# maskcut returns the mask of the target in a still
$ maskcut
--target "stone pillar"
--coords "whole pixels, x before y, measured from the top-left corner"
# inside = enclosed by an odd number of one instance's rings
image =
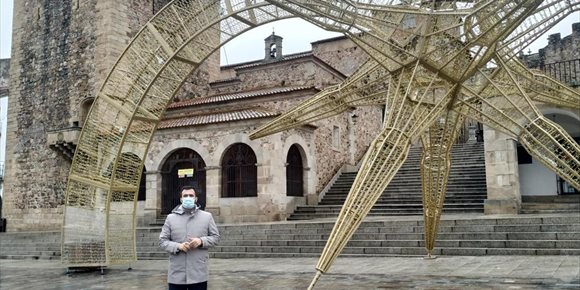
[[[516,141],[507,135],[486,126],[484,129],[485,138],[484,139],[486,173],[487,193],[487,199],[485,200],[484,207],[485,214],[518,214],[521,206],[521,198],[517,154],[516,145]]]
[[[206,208],[205,210],[211,213],[216,217],[220,216],[220,190],[220,173],[221,167],[217,166],[208,166],[204,169],[206,169]]]
[[[275,221],[284,220],[287,215],[286,209],[287,203],[285,175],[286,171],[286,153],[284,149],[279,135],[275,135],[265,140],[260,144],[262,157],[262,161],[258,166],[258,195],[257,200],[258,212],[258,221]]]
[[[162,181],[161,174],[157,171],[149,171],[145,172],[146,176],[146,197],[144,213],[143,221],[139,224],[146,225],[155,222],[161,210],[162,189],[161,182]]]

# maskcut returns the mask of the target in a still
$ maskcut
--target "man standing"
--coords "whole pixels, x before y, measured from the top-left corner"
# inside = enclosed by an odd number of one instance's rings
[[[196,204],[197,198],[193,187],[183,187],[181,191],[181,205],[172,210],[172,214],[169,214],[164,224],[159,238],[160,248],[170,253],[168,275],[169,290],[206,290],[209,273],[208,268],[208,258],[209,260],[208,248],[217,245],[220,238],[218,229],[211,214],[198,208]]]

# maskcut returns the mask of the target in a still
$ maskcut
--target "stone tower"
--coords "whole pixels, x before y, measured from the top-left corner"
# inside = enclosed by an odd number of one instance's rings
[[[132,38],[154,13],[169,1],[163,0],[76,0],[66,1],[30,0],[14,2],[13,38],[10,77],[10,86],[3,210],[3,214],[7,219],[7,231],[59,229],[61,225],[66,183],[72,156],[84,120],[95,96],[110,69]],[[211,79],[216,78],[219,71],[219,52],[211,58],[195,73],[204,77],[192,88],[202,87]]]

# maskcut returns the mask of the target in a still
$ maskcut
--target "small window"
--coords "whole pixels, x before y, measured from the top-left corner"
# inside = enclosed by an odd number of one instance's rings
[[[337,149],[340,147],[340,129],[338,126],[334,126],[333,128],[332,135],[332,146]]]
[[[82,127],[84,124],[87,118],[90,111],[90,109],[93,104],[94,99],[93,98],[89,98],[82,102],[82,103],[80,107],[79,114],[79,120],[77,124],[78,124]]]
[[[272,58],[276,58],[277,56],[277,51],[276,44],[272,44],[270,47],[270,57]]]

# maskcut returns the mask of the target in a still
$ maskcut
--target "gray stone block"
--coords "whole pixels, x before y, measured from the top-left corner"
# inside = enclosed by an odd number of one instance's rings
[[[541,248],[555,248],[555,244],[554,241],[540,241],[529,240],[525,241],[507,241],[506,243],[507,247],[512,248],[536,248],[534,249]]]
[[[534,249],[515,249],[495,248],[489,248],[491,249],[487,249],[487,254],[490,255],[536,255],[536,250]]]

